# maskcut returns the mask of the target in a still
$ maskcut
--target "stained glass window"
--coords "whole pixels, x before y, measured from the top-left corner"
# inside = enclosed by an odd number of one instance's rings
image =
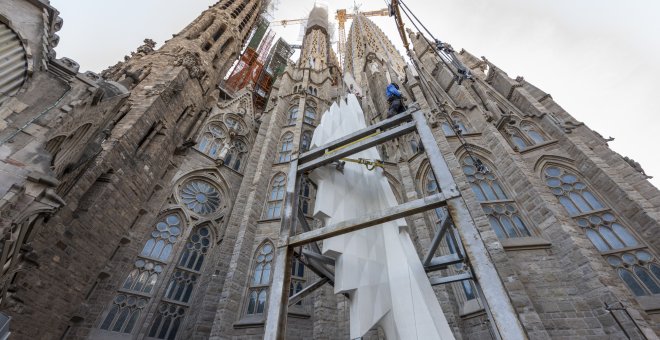
[[[546,138],[539,132],[539,129],[529,122],[525,122],[521,123],[521,130],[526,134],[526,135],[532,144],[539,144],[545,142]]]
[[[312,214],[312,197],[313,191],[311,182],[306,178],[301,181],[301,183],[299,196],[300,200],[300,208],[306,216]]]
[[[131,333],[135,327],[136,323],[140,317],[142,310],[147,304],[147,300],[143,298],[124,294],[117,294],[114,298],[111,306],[103,321],[100,326],[100,329],[122,333]]]
[[[527,237],[531,235],[523,219],[519,213],[517,205],[505,192],[494,172],[490,167],[485,165],[482,161],[472,157],[465,157],[463,160],[463,170],[478,201],[482,202],[482,207],[484,211],[488,216],[491,226],[500,239],[519,237]]]
[[[304,117],[304,122],[308,124],[314,125],[316,121],[316,112],[315,108],[312,104],[308,102],[305,108]]]
[[[148,334],[149,337],[160,339],[174,340],[175,339],[186,311],[185,307],[163,302],[159,305],[153,322]]]
[[[289,132],[282,137],[281,142],[281,146],[280,148],[278,162],[282,163],[283,162],[289,162],[291,159],[291,155],[293,148],[293,141],[294,137],[293,133]]]
[[[301,151],[304,152],[309,150],[311,144],[312,134],[311,132],[307,131],[306,131],[302,133],[301,142]]]
[[[125,289],[148,294],[152,292],[158,278],[163,269],[162,265],[139,257],[134,263],[135,268],[129,274],[123,283],[122,288]]]
[[[266,206],[265,217],[267,219],[277,218],[280,217],[283,202],[284,198],[286,178],[284,174],[278,174],[272,180],[270,193],[269,193]]]
[[[182,234],[184,226],[178,213],[173,213],[164,216],[159,219],[137,258],[133,264],[133,268],[124,280],[120,287],[120,292],[115,297],[109,310],[99,328],[105,330],[126,333],[131,333],[140,316],[142,310],[149,300],[145,296],[153,293],[157,282],[172,254],[174,246]],[[129,294],[133,292],[143,295],[139,297]]]
[[[248,296],[248,305],[246,313],[249,315],[254,314],[261,314],[264,312],[268,291],[268,286],[270,283],[271,273],[271,269],[274,253],[274,248],[272,242],[266,242],[257,249],[254,261],[254,268],[252,273],[252,277],[250,281],[250,290]]]
[[[644,249],[634,252],[626,252],[630,249],[641,248],[645,246],[616,216],[611,210],[607,209],[603,203],[593,194],[585,183],[576,173],[564,168],[556,166],[547,166],[543,171],[545,182],[564,208],[574,219],[577,225],[585,231],[585,235],[600,252],[604,254],[608,263],[616,268],[618,275],[630,290],[637,296],[655,295],[660,294],[660,272],[657,271],[658,265],[651,253]]]
[[[304,268],[304,264],[297,259],[292,259],[291,274],[290,288],[289,295],[290,297],[302,291],[305,285]],[[302,304],[302,300],[295,304],[300,307]]]
[[[427,195],[431,195],[439,193],[439,187],[435,178],[430,168],[426,172],[424,186]],[[457,283],[463,291],[466,300],[475,299],[474,288],[471,282],[463,281],[461,283]],[[440,228],[440,224],[444,217],[448,215],[445,207],[434,208],[433,222],[436,226],[436,230]],[[456,253],[450,238],[447,232],[444,243],[450,254]]]
[[[185,183],[182,187],[180,194],[181,199],[188,209],[189,209],[196,213],[204,215],[210,214],[217,211],[221,202],[221,198],[220,194],[216,188],[208,182],[200,180],[192,180]]]
[[[196,148],[203,153],[204,153],[215,159],[218,157],[226,139],[227,135],[223,127],[218,124],[209,124],[204,130],[199,139]]]
[[[182,230],[181,218],[176,214],[170,214],[161,219],[155,226],[155,230],[151,234],[151,238],[148,239],[139,255],[166,262],[172,254],[173,246],[181,234]]]
[[[604,208],[603,204],[592,194],[585,183],[579,180],[575,174],[562,168],[551,166],[544,169],[546,185],[550,188],[554,195],[558,197],[561,203],[572,216],[587,213]]]
[[[622,254],[615,254],[607,256],[607,262],[611,265],[616,268],[619,275],[624,282],[636,296],[641,296],[656,295],[660,294],[660,272],[658,272],[659,267],[651,253],[645,250],[633,252],[626,252]]]
[[[246,145],[243,141],[239,140],[234,140],[231,144],[231,146],[228,151],[225,157],[224,162],[225,166],[229,167],[236,171],[240,171],[242,163],[247,153],[248,149]]]
[[[294,106],[289,109],[288,122],[289,125],[295,125],[297,120],[299,110],[298,106]]]

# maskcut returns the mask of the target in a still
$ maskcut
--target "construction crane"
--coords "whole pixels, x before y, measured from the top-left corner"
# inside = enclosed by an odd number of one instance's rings
[[[269,24],[272,26],[280,26],[285,27],[288,25],[293,25],[305,23],[307,20],[307,18],[300,18],[300,19],[280,20],[273,21]]]
[[[348,13],[346,9],[339,9],[336,13],[336,18],[338,22],[338,32],[339,36],[338,45],[338,52],[341,66],[343,69],[346,42],[345,25],[346,21],[354,19],[357,15],[357,7],[354,13]],[[306,22],[307,18],[301,18],[297,19],[287,19],[272,21],[270,26],[280,26],[285,27],[288,25],[302,24]],[[382,8],[384,9],[364,12],[359,12],[359,14],[367,17],[376,16],[389,16],[390,13],[388,8]]]
[[[348,13],[346,9],[339,9],[336,13],[336,18],[338,22],[338,32],[339,36],[338,53],[340,57],[340,62],[342,69],[344,64],[345,48],[346,42],[345,25],[346,21],[350,19],[354,19],[358,13]],[[359,12],[359,14],[366,17],[375,16],[389,16],[390,13],[388,8],[384,8],[379,10],[363,12]]]

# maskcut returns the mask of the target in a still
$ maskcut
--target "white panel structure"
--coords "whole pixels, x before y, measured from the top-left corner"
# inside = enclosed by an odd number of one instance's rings
[[[335,293],[347,293],[350,298],[350,337],[354,339],[362,336],[376,325],[381,326],[388,339],[454,339],[443,313],[412,243],[404,220],[401,219],[325,240],[323,244],[323,254],[335,258]],[[364,165],[347,162],[342,173],[330,165],[315,169],[310,176],[318,185],[315,213],[327,225],[381,211],[398,205],[381,167],[369,172]],[[340,105],[334,104],[324,115],[312,138],[312,145],[319,146],[340,138],[366,127],[364,116],[356,97],[351,94]],[[376,160],[380,157],[374,147],[350,157]]]

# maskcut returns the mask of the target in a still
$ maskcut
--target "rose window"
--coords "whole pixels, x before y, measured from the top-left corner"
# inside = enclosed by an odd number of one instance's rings
[[[191,210],[196,213],[205,215],[206,214],[210,214],[216,212],[220,205],[221,199],[220,194],[215,187],[206,182],[198,180],[188,182],[184,185],[181,191],[181,198],[184,204]]]

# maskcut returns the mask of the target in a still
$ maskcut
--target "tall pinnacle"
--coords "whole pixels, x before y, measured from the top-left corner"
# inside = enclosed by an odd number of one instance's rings
[[[360,84],[362,76],[361,74],[367,61],[367,57],[372,54],[377,58],[389,62],[393,71],[401,78],[404,76],[404,67],[406,63],[404,59],[396,49],[391,41],[385,34],[373,21],[362,15],[358,14],[353,21],[347,38],[344,71],[353,75],[356,81]]]

